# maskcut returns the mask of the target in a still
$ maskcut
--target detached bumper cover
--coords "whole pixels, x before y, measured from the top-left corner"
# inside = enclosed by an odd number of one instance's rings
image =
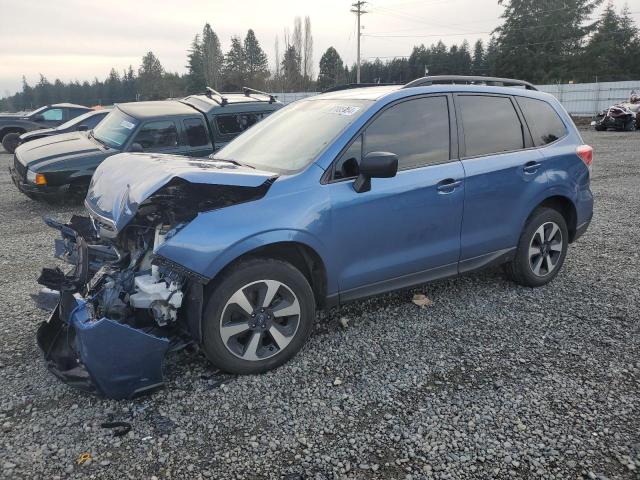
[[[59,303],[48,321],[42,323],[37,332],[37,341],[44,355],[49,370],[65,383],[85,391],[116,399],[126,399],[156,388],[163,385],[162,362],[170,344],[169,339],[156,336],[106,318],[96,320],[91,318],[86,303],[67,292],[63,292]]]

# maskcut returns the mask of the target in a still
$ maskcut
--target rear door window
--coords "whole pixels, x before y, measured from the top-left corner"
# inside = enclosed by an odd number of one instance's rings
[[[202,119],[195,118],[183,120],[184,125],[187,138],[189,146],[194,147],[205,146],[210,144],[209,137],[205,124]]]
[[[218,132],[222,135],[234,136],[239,134],[261,120],[265,115],[261,113],[243,113],[239,114],[215,115],[214,119]]]
[[[149,122],[143,125],[133,141],[135,143],[140,143],[145,150],[149,149],[166,148],[178,146],[178,132],[175,123],[172,121],[156,121],[154,122]]]
[[[449,161],[450,151],[449,115],[447,98],[443,96],[419,98],[401,102],[383,111],[366,129],[364,139],[364,155],[371,152],[380,151],[390,152],[398,155],[398,169],[402,170]]]
[[[533,140],[535,146],[542,146],[555,141],[565,136],[567,132],[564,124],[555,110],[546,101],[525,97],[516,97],[518,103],[524,115],[527,124],[531,133]]]
[[[456,100],[460,104],[464,134],[464,139],[466,150],[465,157],[470,157],[519,150],[524,148],[524,139],[522,126],[513,104],[509,97],[472,95],[459,95]]]

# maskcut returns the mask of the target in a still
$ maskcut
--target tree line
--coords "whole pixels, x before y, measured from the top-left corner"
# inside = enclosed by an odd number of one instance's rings
[[[497,0],[504,8],[501,25],[495,29],[488,43],[477,39],[472,48],[468,41],[448,46],[439,41],[429,46],[416,45],[407,57],[365,59],[361,64],[361,81],[365,83],[404,83],[425,75],[468,74],[520,78],[537,84],[554,83],[607,81],[640,79],[640,34],[627,6],[618,12],[610,1],[596,20],[590,17],[603,0],[564,0],[560,2],[545,0]],[[209,23],[193,39],[187,51],[186,74],[167,72],[151,50],[143,58],[137,72],[132,66],[120,73],[113,68],[105,80],[63,82],[57,79],[51,84],[44,75],[33,87],[23,78],[22,91],[0,100],[0,110],[27,110],[36,106],[65,101],[87,105],[107,105],[118,102],[179,97],[189,94],[203,92],[206,86],[222,91],[238,91],[243,86],[279,92],[324,90],[333,86],[355,82],[356,67],[345,64],[335,47],[329,47],[320,58],[318,76],[314,72],[313,43],[310,18],[295,17],[292,31],[288,29],[275,40],[272,66],[253,29],[248,30],[244,37],[233,36],[228,52],[223,52],[219,38]]]
[[[499,0],[499,4],[504,5],[503,24],[494,30],[489,42],[477,40],[472,47],[466,39],[459,45],[446,46],[441,40],[427,48],[424,44],[414,46],[410,56],[383,60],[377,58],[361,62],[361,82],[366,83],[405,83],[425,75],[480,75],[523,79],[536,84],[640,80],[640,35],[627,6],[618,13],[610,1],[597,20],[589,21],[590,16],[603,0],[565,0],[561,2],[551,2],[547,0]],[[321,57],[317,88],[321,90],[339,84],[356,82],[355,65],[346,66],[337,51],[332,46]]]

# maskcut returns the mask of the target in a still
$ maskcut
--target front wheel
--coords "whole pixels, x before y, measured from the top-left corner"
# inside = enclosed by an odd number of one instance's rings
[[[630,118],[626,123],[624,129],[626,131],[635,131],[636,127],[634,118]]]
[[[21,134],[13,132],[5,135],[2,140],[2,145],[5,150],[9,153],[13,154],[20,143],[19,138]]]
[[[519,240],[515,258],[505,266],[506,273],[515,282],[525,286],[534,287],[542,286],[552,281],[558,273],[563,264],[568,249],[568,231],[565,219],[557,210],[546,208],[540,208],[534,212],[527,222]]]
[[[203,348],[208,359],[217,367],[230,373],[245,374],[260,373],[277,367],[293,357],[301,348],[311,332],[315,316],[315,304],[313,292],[305,276],[288,262],[272,259],[252,259],[238,264],[220,278],[211,290],[203,318]]]

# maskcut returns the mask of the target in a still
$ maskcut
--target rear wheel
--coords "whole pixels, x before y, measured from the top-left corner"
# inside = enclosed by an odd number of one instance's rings
[[[2,145],[5,150],[9,153],[14,153],[19,144],[19,138],[21,133],[12,132],[5,135],[2,140]]]
[[[533,213],[526,224],[519,240],[515,257],[505,268],[507,275],[515,282],[525,286],[538,287],[546,284],[552,281],[558,273],[563,264],[568,249],[568,231],[564,217],[556,210],[548,208],[540,208]]]
[[[636,128],[635,123],[635,119],[632,117],[626,122],[624,130],[627,131],[635,131]]]
[[[310,334],[315,316],[315,303],[312,290],[305,276],[293,266],[283,261],[271,259],[252,259],[238,264],[217,281],[210,293],[203,320],[203,347],[206,355],[213,364],[224,371],[241,374],[260,373],[274,368],[284,363],[298,352]]]

